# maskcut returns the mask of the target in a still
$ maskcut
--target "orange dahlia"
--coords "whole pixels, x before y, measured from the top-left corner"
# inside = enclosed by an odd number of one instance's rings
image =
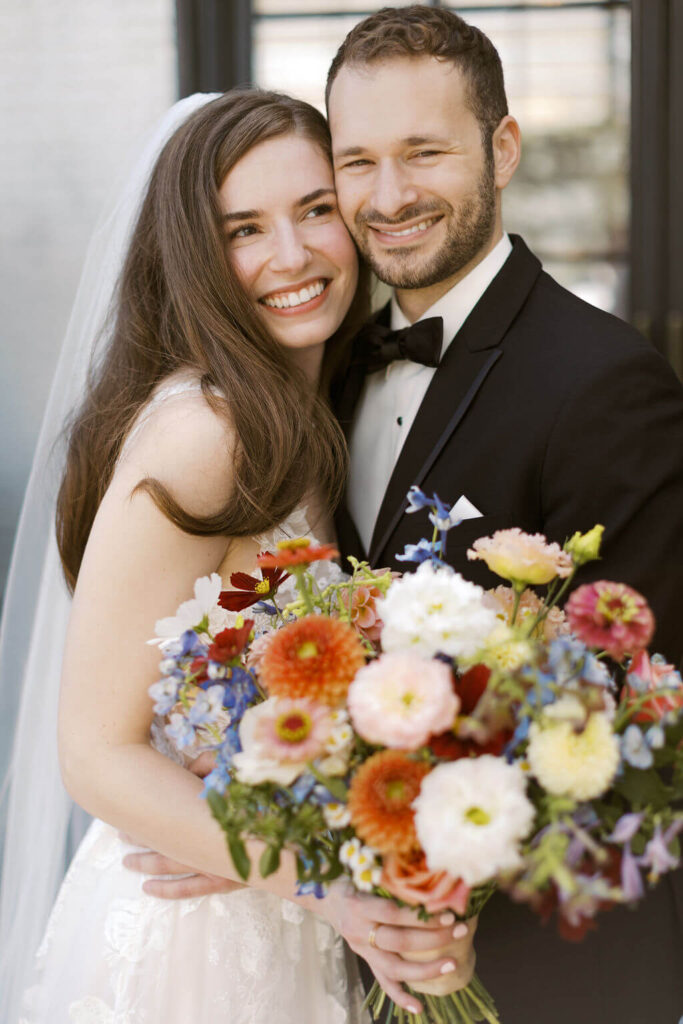
[[[352,823],[361,839],[383,854],[408,854],[420,847],[414,824],[414,814],[411,804],[419,793],[422,779],[430,770],[430,765],[413,760],[401,751],[387,750],[373,755],[359,768],[350,785],[348,807]]]
[[[310,698],[333,706],[341,703],[345,698],[350,684],[356,673],[365,664],[365,652],[357,633],[350,625],[339,620],[317,615],[307,615],[275,632],[261,660],[259,669],[261,680],[271,696],[294,698]]]

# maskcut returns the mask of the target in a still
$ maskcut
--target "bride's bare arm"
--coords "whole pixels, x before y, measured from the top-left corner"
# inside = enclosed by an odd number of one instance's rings
[[[227,538],[194,536],[179,530],[136,485],[147,476],[160,480],[187,511],[201,516],[217,511],[228,499],[232,489],[230,438],[221,421],[196,394],[164,403],[127,447],[95,518],[79,575],[67,636],[60,705],[60,758],[65,785],[75,800],[89,811],[154,850],[200,872],[239,881],[220,830],[200,796],[202,781],[152,748],[148,739],[153,713],[147,687],[158,678],[159,651],[146,645],[156,619],[171,614],[191,593],[195,579],[228,564],[228,572],[252,566],[226,562]],[[371,920],[386,922],[381,950],[368,949],[368,905],[356,899],[348,901],[337,890],[325,901],[305,896],[296,901],[329,919],[367,960],[404,1006],[411,1002],[395,981],[436,976],[449,960],[409,965],[393,952],[393,948],[434,948],[447,942],[453,927],[427,930],[416,920],[408,938],[392,925],[408,924],[407,914],[380,900]],[[294,857],[284,856],[280,870],[263,881],[254,868],[248,884],[293,900],[296,880]],[[253,861],[257,861],[261,846],[253,843]]]

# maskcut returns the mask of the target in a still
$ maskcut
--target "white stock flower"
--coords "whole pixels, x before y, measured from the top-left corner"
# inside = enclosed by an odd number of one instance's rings
[[[368,862],[365,866],[357,868],[353,871],[352,880],[355,887],[362,892],[371,892],[375,887],[380,885],[382,873],[382,869],[380,865],[375,862]]]
[[[455,657],[468,658],[474,654],[498,623],[495,612],[484,604],[484,589],[467,581],[460,575],[447,568],[434,568],[430,562],[423,562],[414,573],[405,575],[391,585],[385,599],[378,603],[379,614],[383,621],[382,646],[385,652],[408,650],[427,658],[441,652]]]
[[[355,837],[345,841],[340,848],[339,855],[340,862],[346,866],[351,867],[362,847],[362,844],[359,838]]]
[[[566,795],[576,800],[590,800],[606,792],[615,775],[620,761],[619,738],[613,733],[609,713],[595,712],[587,715],[584,706],[573,696],[564,696],[546,709],[542,723],[532,723],[529,732],[529,743],[526,756],[532,772],[542,787],[556,795]]]
[[[318,768],[324,775],[333,776],[344,776],[347,771],[354,738],[353,730],[348,721],[348,713],[343,709],[337,709],[329,716],[334,723],[325,747],[327,755],[318,762]]]
[[[350,813],[346,804],[333,802],[323,805],[323,813],[324,819],[328,827],[334,829],[345,828],[350,822]]]
[[[175,615],[158,620],[155,624],[156,637],[164,641],[179,638],[187,629],[194,629],[200,625],[204,619],[208,621],[213,610],[217,605],[218,599],[223,586],[220,574],[213,573],[209,576],[201,577],[194,582],[194,598],[182,603],[178,608]]]
[[[422,781],[420,793],[413,803],[417,835],[424,850],[429,868],[434,871],[443,870],[473,887],[495,878],[499,873],[514,870],[522,863],[518,844],[529,834],[536,812],[525,791],[525,778],[520,768],[492,755],[483,755],[477,758],[465,758],[437,766]]]

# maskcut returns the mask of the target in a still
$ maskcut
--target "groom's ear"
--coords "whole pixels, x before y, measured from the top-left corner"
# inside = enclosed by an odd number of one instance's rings
[[[500,122],[492,137],[492,143],[494,167],[494,179],[496,188],[501,190],[505,188],[512,178],[521,158],[521,132],[517,122],[511,115],[506,115]]]

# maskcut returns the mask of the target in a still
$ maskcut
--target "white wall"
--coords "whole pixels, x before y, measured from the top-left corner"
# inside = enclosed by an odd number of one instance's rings
[[[13,536],[43,408],[89,236],[102,206],[152,123],[176,98],[174,0],[0,0],[0,594],[3,588]]]

